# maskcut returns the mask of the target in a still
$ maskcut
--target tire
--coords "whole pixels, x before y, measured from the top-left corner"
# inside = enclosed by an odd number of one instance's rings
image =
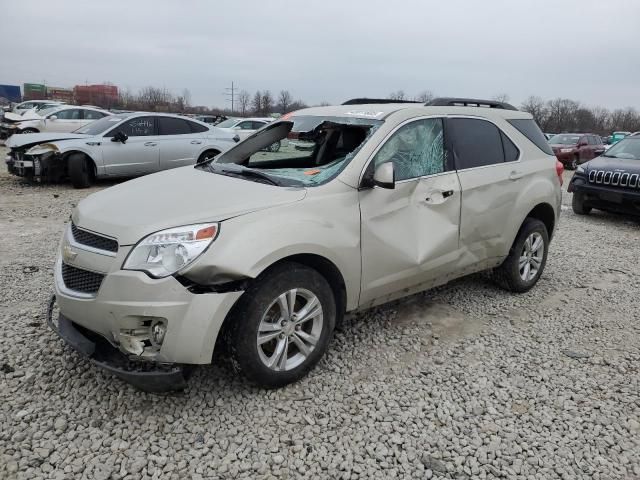
[[[549,242],[549,236],[545,225],[539,220],[532,218],[527,218],[521,227],[506,259],[498,268],[494,269],[493,276],[497,283],[502,287],[512,292],[519,293],[523,293],[529,291],[537,282],[544,270],[547,258]],[[527,240],[535,242],[540,238],[543,242],[540,248],[534,251],[542,255],[534,255],[528,256],[528,252],[525,249]],[[526,256],[529,270],[523,270],[521,266],[521,262]],[[531,271],[535,266],[536,270],[535,273]],[[537,259],[537,264],[533,261]]]
[[[580,162],[579,161],[579,156],[575,155],[572,159],[570,165],[570,169],[572,170],[576,170]]]
[[[89,187],[91,183],[91,166],[89,161],[83,154],[77,153],[69,156],[67,160],[68,174],[74,188],[80,189]]]
[[[230,324],[225,336],[226,346],[235,368],[251,382],[262,387],[275,388],[297,381],[308,373],[319,361],[327,349],[334,329],[336,316],[336,303],[331,289],[325,278],[315,270],[297,263],[289,262],[275,266],[257,278],[243,295],[229,320]],[[317,315],[308,316],[306,321],[296,320],[295,315],[287,322],[289,307],[293,298],[293,314],[303,311],[310,303],[317,305],[310,309]],[[262,344],[258,344],[259,333],[265,340]],[[277,355],[282,350],[286,355]],[[307,351],[299,347],[300,342]]]
[[[577,192],[573,194],[572,203],[572,208],[575,214],[580,215],[587,215],[592,211],[592,207],[585,205],[584,195]]]
[[[281,143],[282,142],[278,141],[269,146],[268,149],[269,152],[274,153],[279,151],[281,147]]]
[[[200,156],[197,161],[197,164],[199,164],[207,161],[213,158],[221,153],[220,151],[216,150],[209,150],[204,152],[200,155]]]
[[[38,133],[38,130],[33,128],[27,128],[19,132],[21,134],[27,134],[34,133]]]

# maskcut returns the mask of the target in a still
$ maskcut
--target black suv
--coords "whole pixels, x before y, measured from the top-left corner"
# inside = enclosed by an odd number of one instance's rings
[[[576,214],[587,215],[593,207],[602,210],[635,215],[640,215],[640,136],[634,137],[630,136],[620,141],[602,155],[578,167],[568,187],[568,191],[573,193],[572,207]]]

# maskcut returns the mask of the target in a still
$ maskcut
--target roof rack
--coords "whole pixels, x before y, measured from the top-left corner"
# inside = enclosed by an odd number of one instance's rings
[[[424,104],[427,106],[464,106],[477,107],[492,108],[517,111],[517,108],[510,104],[502,102],[491,100],[464,98],[444,97],[442,98],[436,98]]]
[[[387,104],[408,103],[420,103],[420,102],[409,100],[380,99],[364,98],[356,98],[345,101],[342,105],[350,105],[373,104]]]

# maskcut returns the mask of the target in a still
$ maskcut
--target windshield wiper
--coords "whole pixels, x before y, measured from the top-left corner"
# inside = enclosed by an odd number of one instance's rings
[[[259,171],[233,164],[227,164],[223,167],[221,164],[209,163],[202,168],[207,168],[210,172],[246,178],[277,186],[280,186],[280,183],[270,176]]]

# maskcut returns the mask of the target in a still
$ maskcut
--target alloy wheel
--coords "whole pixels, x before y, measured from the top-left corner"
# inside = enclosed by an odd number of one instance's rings
[[[519,260],[519,270],[520,276],[526,283],[534,279],[538,273],[542,264],[545,249],[544,240],[541,234],[537,232],[532,232],[527,238],[524,243],[522,251]]]
[[[257,339],[258,352],[261,360],[265,366],[276,371],[287,371],[295,368],[302,364],[312,352],[319,341],[323,330],[323,311],[322,306],[317,296],[307,289],[298,288],[286,291],[277,297],[268,307],[262,317],[258,328]]]

